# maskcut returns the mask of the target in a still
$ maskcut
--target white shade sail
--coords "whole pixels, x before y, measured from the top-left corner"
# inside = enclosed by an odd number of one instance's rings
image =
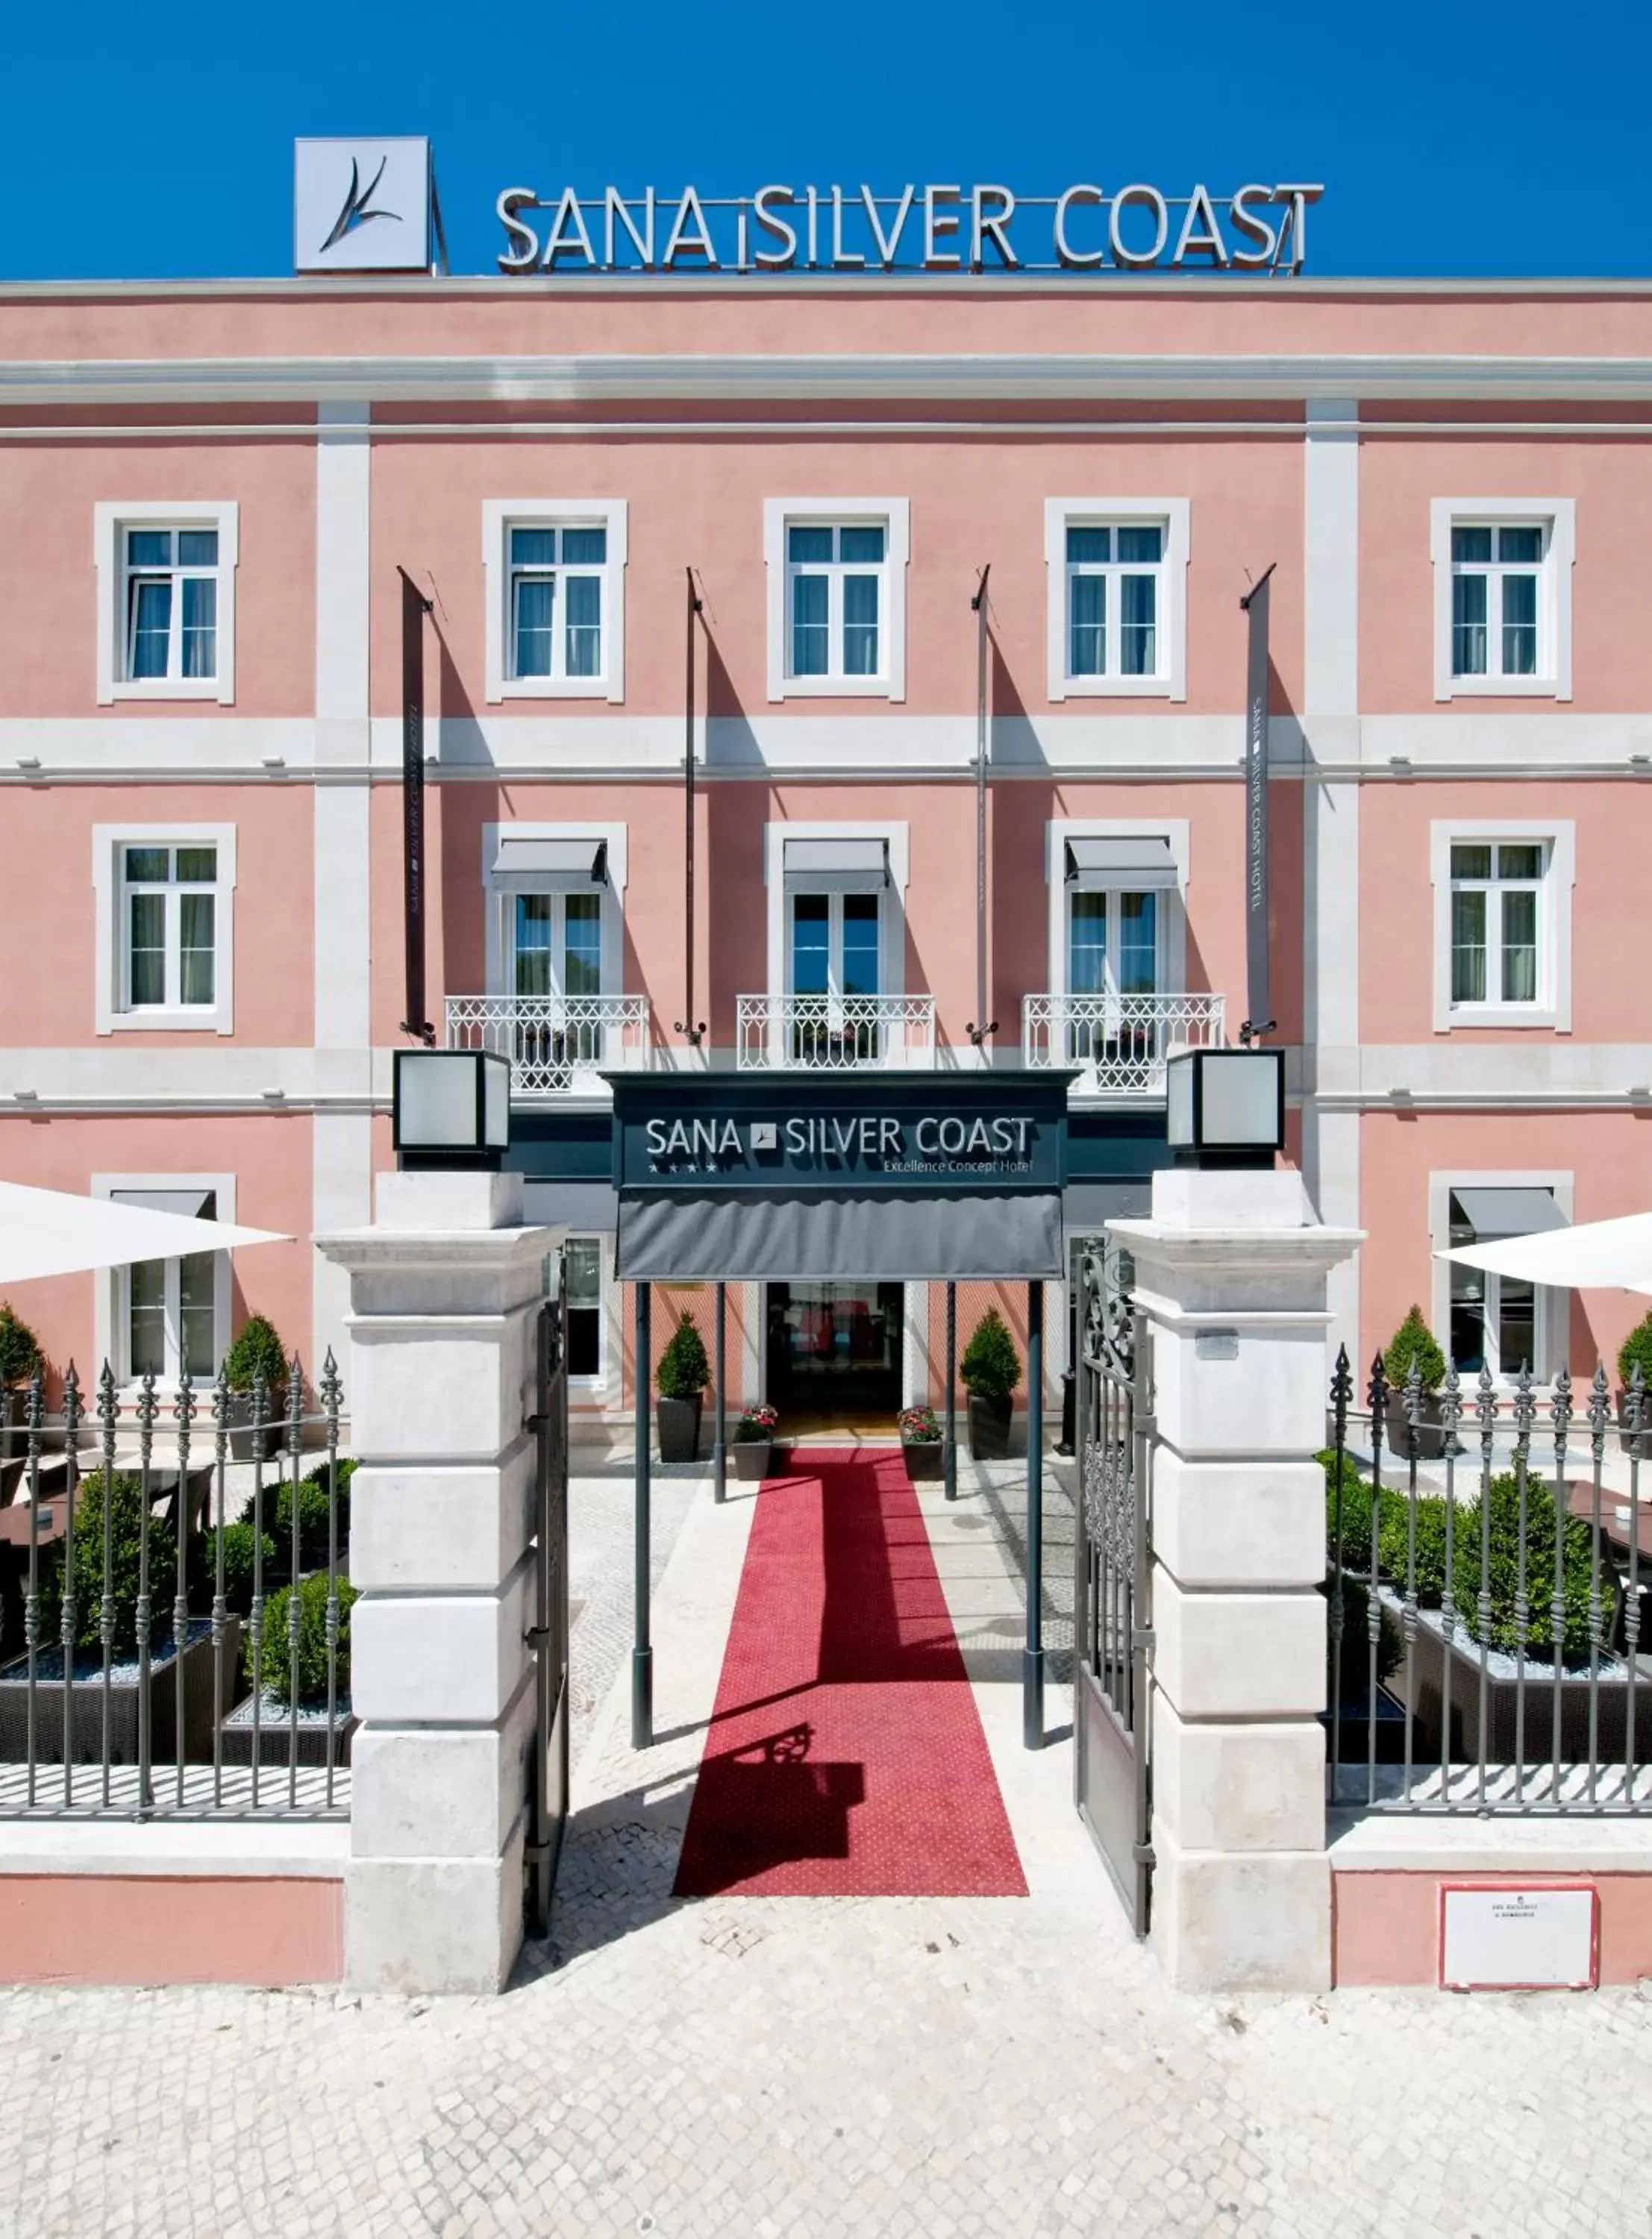
[[[1435,1255],[1449,1262],[1547,1286],[1578,1289],[1623,1289],[1652,1295],[1652,1212],[1512,1237],[1447,1251]]]
[[[274,1232],[189,1216],[181,1212],[0,1182],[0,1285],[291,1239]]]

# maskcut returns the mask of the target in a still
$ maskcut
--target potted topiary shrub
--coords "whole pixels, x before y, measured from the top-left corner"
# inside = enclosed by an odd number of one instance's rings
[[[1622,1450],[1626,1455],[1634,1452],[1637,1440],[1629,1427],[1629,1388],[1635,1370],[1638,1365],[1642,1379],[1640,1450],[1642,1459],[1652,1454],[1652,1312],[1649,1313],[1629,1333],[1618,1351],[1617,1362],[1619,1385],[1616,1403]]]
[[[0,1457],[9,1459],[25,1452],[25,1436],[15,1428],[18,1418],[20,1392],[44,1361],[34,1331],[16,1314],[9,1301],[0,1301]]]
[[[960,1378],[969,1395],[968,1422],[971,1456],[975,1459],[1003,1459],[1008,1457],[1013,1392],[1021,1378],[1021,1366],[1010,1332],[995,1306],[987,1310],[971,1336],[960,1365]]]
[[[662,1353],[655,1372],[660,1458],[662,1463],[693,1462],[697,1457],[704,1391],[711,1376],[704,1342],[693,1322],[684,1314]]]
[[[926,1405],[903,1410],[897,1418],[904,1460],[909,1481],[937,1481],[942,1474],[943,1432],[933,1410]]]
[[[1388,1387],[1386,1418],[1390,1452],[1402,1459],[1410,1458],[1410,1424],[1406,1411],[1405,1388],[1414,1364],[1418,1372],[1421,1392],[1417,1452],[1421,1459],[1440,1459],[1444,1449],[1444,1433],[1441,1424],[1438,1390],[1446,1375],[1446,1359],[1416,1304],[1411,1306],[1382,1357]]]
[[[778,1409],[764,1401],[744,1410],[736,1427],[733,1456],[736,1478],[745,1481],[760,1481],[773,1472],[773,1433],[778,1422]]]
[[[278,1448],[282,1435],[289,1365],[281,1338],[267,1317],[256,1313],[249,1318],[231,1344],[223,1361],[224,1376],[232,1394],[230,1443],[231,1458],[239,1462],[269,1458]],[[265,1421],[256,1442],[252,1426],[254,1384],[261,1371],[265,1383]]]
[[[261,1497],[249,1494],[241,1511],[240,1524],[251,1529],[255,1499],[262,1530],[275,1546],[274,1570],[265,1569],[266,1587],[287,1582],[293,1574],[293,1487],[284,1473],[276,1483],[265,1485]],[[333,1529],[326,1462],[302,1478],[298,1487],[299,1544],[297,1569],[299,1576],[327,1565]],[[348,1558],[349,1527],[349,1483],[357,1465],[353,1458],[337,1463],[336,1545],[341,1565]]]
[[[327,1616],[329,1581],[325,1571],[318,1571],[270,1595],[264,1607],[261,1650],[255,1653],[249,1631],[243,1634],[241,1644],[242,1671],[251,1691],[222,1723],[222,1752],[225,1762],[248,1764],[253,1762],[255,1704],[258,1763],[288,1764],[295,1731],[289,1614],[295,1592],[299,1611],[296,1763],[318,1765],[327,1763],[329,1702]],[[336,1580],[339,1621],[331,1701],[335,1713],[334,1764],[348,1764],[350,1738],[356,1723],[350,1706],[350,1613],[357,1591],[342,1575]]]

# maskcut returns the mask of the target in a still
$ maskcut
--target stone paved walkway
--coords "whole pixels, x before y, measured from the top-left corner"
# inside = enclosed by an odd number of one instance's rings
[[[1652,2004],[1634,1994],[1460,1999],[1373,1992],[1307,2001],[1175,1998],[1132,1941],[1070,1809],[1068,1750],[1019,1751],[1018,1585],[1004,1558],[1018,1536],[1013,1473],[998,1472],[950,1510],[925,1499],[940,1568],[1032,1890],[1027,1900],[713,1900],[680,1904],[670,1897],[675,1851],[750,1513],[749,1496],[714,1511],[707,1487],[688,1481],[658,1607],[659,1744],[640,1759],[625,1746],[623,1678],[590,1727],[551,1944],[529,1955],[504,1998],[406,2004],[339,1994],[14,1993],[0,1998],[5,2143],[0,2153],[0,2234],[241,2239],[643,2234],[704,2239],[1076,2239],[1200,2231],[1271,2239],[1652,2234]],[[624,1595],[590,1545],[576,1549],[589,1612]],[[579,1498],[575,1537],[601,1526],[630,1562],[624,1534]]]

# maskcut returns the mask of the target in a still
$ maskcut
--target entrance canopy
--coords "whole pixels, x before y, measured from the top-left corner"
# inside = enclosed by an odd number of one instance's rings
[[[1065,1174],[1066,1073],[825,1076],[803,1071],[750,1076],[614,1074],[614,1185],[619,1196],[616,1274],[624,1280],[863,1280],[1055,1279],[1063,1274],[1061,1193]]]

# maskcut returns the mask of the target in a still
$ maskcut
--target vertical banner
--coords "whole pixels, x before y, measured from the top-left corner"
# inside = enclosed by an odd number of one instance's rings
[[[432,1045],[435,1033],[426,1017],[425,957],[425,826],[423,720],[424,619],[431,607],[403,569],[401,576],[401,626],[405,967],[406,1006],[403,1030]]]
[[[1269,932],[1269,621],[1271,565],[1240,604],[1249,618],[1244,760],[1246,856],[1245,897],[1247,986],[1247,1017],[1240,1036],[1244,1040],[1272,1029]]]

